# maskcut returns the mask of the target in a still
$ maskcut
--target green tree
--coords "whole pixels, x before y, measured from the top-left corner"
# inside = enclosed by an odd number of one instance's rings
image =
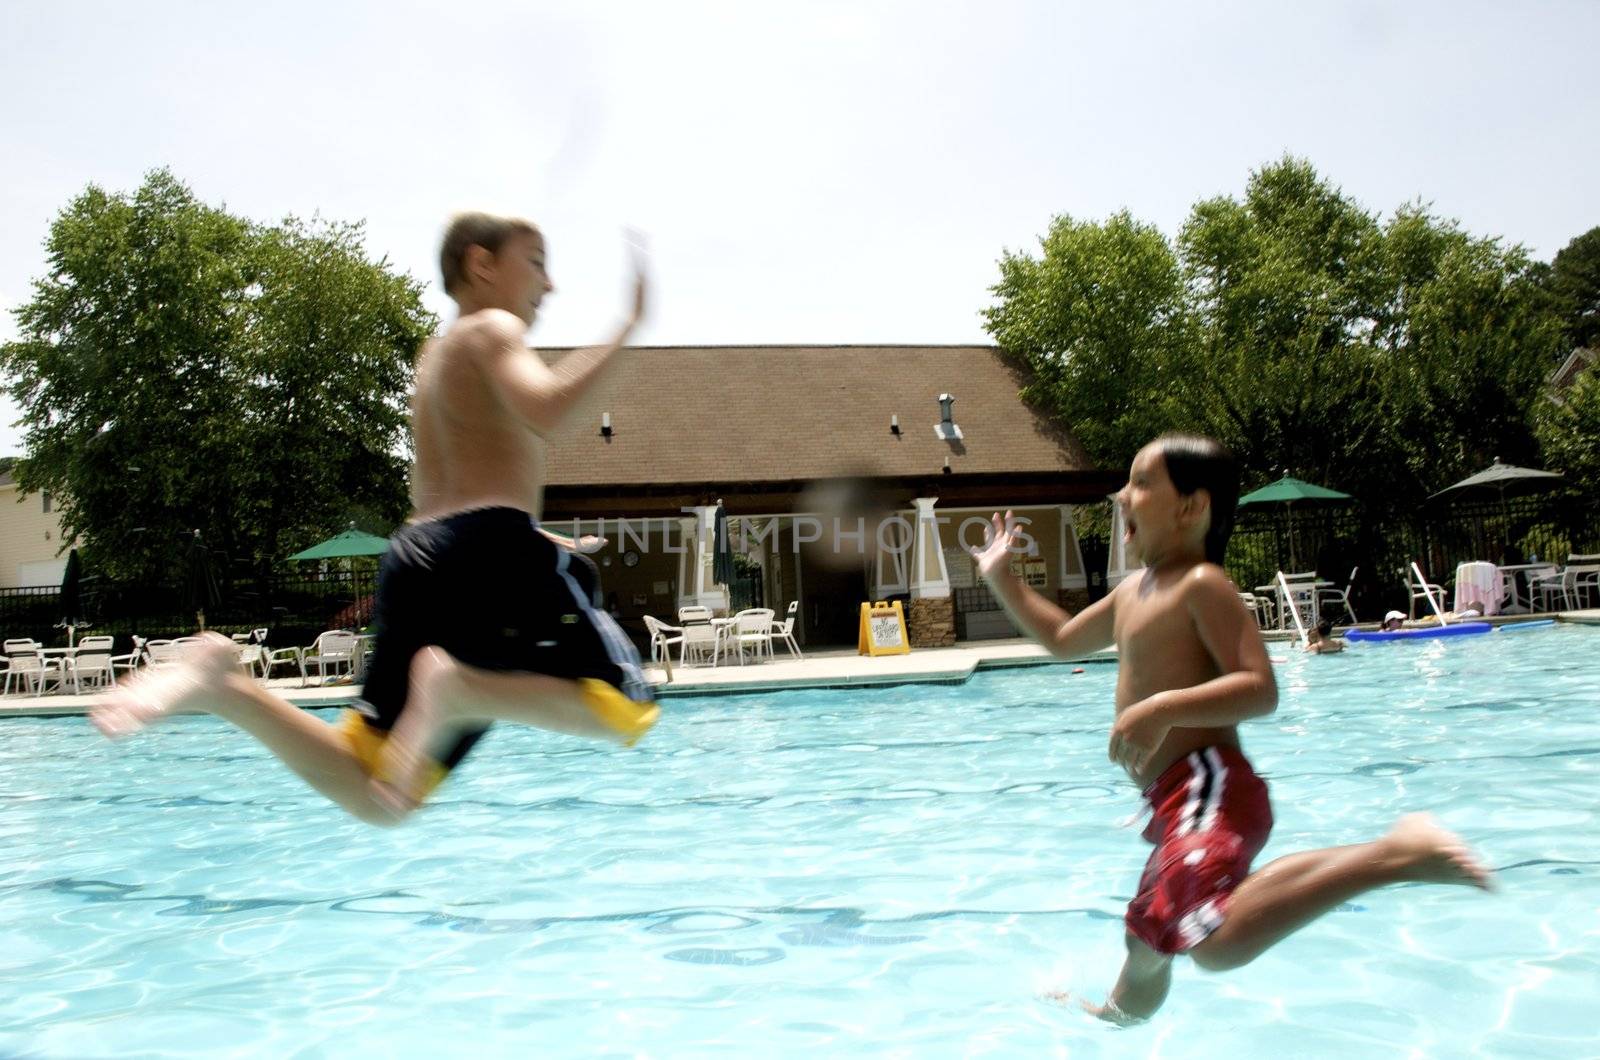
[[[1595,347],[1600,344],[1600,225],[1578,236],[1557,253],[1546,276],[1547,287],[1557,300],[1563,318],[1568,343],[1573,346]]]
[[[1412,488],[1427,493],[1456,478],[1487,466],[1496,456],[1522,464],[1536,459],[1532,415],[1548,374],[1563,345],[1559,322],[1539,286],[1537,265],[1522,248],[1490,238],[1475,237],[1415,206],[1400,210],[1386,229],[1383,273],[1387,304],[1372,340],[1388,362],[1385,403],[1396,436],[1408,442],[1395,452],[1396,464],[1370,476],[1393,486],[1400,495]]]
[[[1548,396],[1540,403],[1536,418],[1536,429],[1547,467],[1565,473],[1569,487],[1576,489],[1592,504],[1600,504],[1600,376],[1591,368],[1558,394]]]
[[[1367,460],[1382,434],[1381,412],[1362,397],[1370,392],[1376,365],[1362,337],[1369,330],[1380,292],[1372,264],[1380,253],[1381,231],[1376,219],[1298,160],[1285,160],[1251,175],[1243,200],[1219,197],[1197,203],[1178,240],[1199,337],[1171,383],[1187,393],[1196,426],[1235,450],[1245,468],[1264,478],[1284,469],[1323,483],[1339,478],[1350,464]]]
[[[292,553],[364,515],[390,527],[403,517],[409,504],[405,480],[410,443],[407,400],[415,355],[437,322],[420,305],[420,286],[410,277],[392,272],[385,261],[371,263],[364,257],[361,225],[331,223],[310,225],[293,218],[259,233],[249,271],[255,288],[245,343],[240,346],[239,361],[245,377],[242,432],[249,456],[236,475],[245,491],[243,516],[256,532],[255,553],[266,560]]]
[[[46,269],[17,315],[21,338],[0,348],[0,371],[21,411],[27,457],[17,467],[19,484],[27,491],[47,490],[59,499],[65,542],[79,544],[95,569],[120,577],[165,577],[182,532],[197,527],[210,547],[258,570],[321,534],[337,530],[346,511],[360,507],[396,520],[404,513],[404,396],[417,350],[434,325],[414,281],[364,257],[359,226],[319,224],[258,225],[201,202],[169,172],[161,169],[130,196],[89,187],[58,215],[46,239]]]
[[[1537,266],[1522,249],[1470,235],[1413,203],[1384,223],[1302,161],[1287,157],[1250,175],[1243,198],[1219,197],[1197,202],[1171,249],[1155,229],[1120,214],[1106,223],[1054,221],[1038,259],[1006,254],[986,322],[997,342],[1036,369],[1035,395],[1104,464],[1123,464],[1139,444],[1164,429],[1198,429],[1234,449],[1253,482],[1287,471],[1346,491],[1366,501],[1406,511],[1442,485],[1500,455],[1517,460],[1533,451],[1532,408],[1560,341],[1559,324],[1538,284]]]
[[[1124,211],[1101,223],[1056,217],[1041,242],[1041,257],[1006,252],[1000,261],[1001,281],[992,289],[999,302],[984,312],[985,326],[1002,348],[1025,362],[1036,373],[1025,397],[1058,414],[1093,459],[1113,465],[1124,464],[1153,432],[1183,410],[1168,407],[1171,388],[1163,383],[1189,336],[1183,279],[1172,247],[1154,226],[1138,222]]]

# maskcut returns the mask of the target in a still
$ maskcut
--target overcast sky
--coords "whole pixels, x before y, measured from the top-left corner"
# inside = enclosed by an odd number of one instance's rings
[[[451,211],[477,207],[529,215],[546,230],[556,291],[532,337],[536,346],[596,341],[619,319],[625,284],[622,226],[650,234],[656,299],[641,344],[984,342],[979,316],[1002,248],[1031,248],[1054,213],[1097,218],[1123,207],[1172,234],[1199,197],[1240,193],[1250,171],[1289,152],[1306,158],[1369,208],[1385,213],[1418,196],[1476,233],[1501,235],[1546,258],[1600,220],[1593,175],[1600,170],[1600,102],[1592,72],[1600,3],[1282,3],[870,2],[474,2],[87,3],[39,0],[0,7],[0,137],[7,193],[0,197],[0,307],[15,308],[42,270],[42,241],[53,216],[88,183],[128,192],[151,167],[168,166],[204,200],[263,221],[294,214],[367,221],[369,250],[428,282],[429,307],[448,315],[436,278],[436,237]],[[0,453],[20,451],[14,407],[0,402]],[[16,334],[10,312],[0,315],[0,339]]]

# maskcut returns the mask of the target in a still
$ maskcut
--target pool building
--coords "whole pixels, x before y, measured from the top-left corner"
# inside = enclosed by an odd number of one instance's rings
[[[996,510],[1014,509],[1035,543],[1017,565],[1032,585],[1070,605],[1081,606],[1098,587],[1098,563],[1086,563],[1073,526],[1073,506],[1100,503],[1123,482],[1123,470],[1096,467],[1069,436],[1021,398],[1027,372],[989,346],[648,346],[624,349],[551,439],[551,465],[543,515],[558,528],[599,534],[609,541],[594,557],[601,566],[609,603],[630,628],[648,614],[670,619],[682,605],[785,607],[799,600],[796,637],[812,646],[854,643],[860,601],[904,599],[913,646],[1014,634],[1008,622],[976,574],[966,546],[982,543],[981,522]],[[869,519],[840,522],[820,499],[847,483],[882,501]],[[718,502],[727,516],[731,551],[740,557],[731,580],[717,581],[713,553]],[[570,350],[545,351],[553,363]]]

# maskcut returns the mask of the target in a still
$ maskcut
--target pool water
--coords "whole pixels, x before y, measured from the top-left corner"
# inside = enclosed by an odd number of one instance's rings
[[[48,1056],[746,1056],[1600,1056],[1600,629],[1561,628],[1436,642],[1353,646],[1341,656],[1310,657],[1275,647],[1282,697],[1277,715],[1244,727],[1245,748],[1271,785],[1278,823],[1261,861],[1296,850],[1373,838],[1401,811],[1429,810],[1470,839],[1498,871],[1499,894],[1409,885],[1363,895],[1240,971],[1209,975],[1180,960],[1168,1006],[1147,1026],[1116,1030],[1042,996],[1060,989],[1102,998],[1122,959],[1120,919],[1149,848],[1121,820],[1138,808],[1134,789],[1105,758],[1115,668],[1050,666],[981,673],[967,684],[669,699],[660,727],[631,752],[517,728],[496,729],[420,817],[397,831],[374,830],[340,816],[236,729],[192,717],[111,746],[82,719],[14,719],[0,723],[0,1055]]]

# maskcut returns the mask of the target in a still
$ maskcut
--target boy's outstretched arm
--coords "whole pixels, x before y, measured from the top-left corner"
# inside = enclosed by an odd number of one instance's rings
[[[509,408],[531,429],[544,436],[554,429],[593,383],[609,360],[626,342],[645,314],[647,285],[642,266],[636,265],[634,295],[629,314],[615,336],[606,344],[573,350],[552,369],[524,345],[523,334],[527,326],[509,314],[496,314],[484,324],[485,370]]]
[[[1212,659],[1219,676],[1191,687],[1166,690],[1132,705],[1120,713],[1112,730],[1110,758],[1137,774],[1173,727],[1198,728],[1231,726],[1247,719],[1273,713],[1277,704],[1277,686],[1265,645],[1255,624],[1240,602],[1236,588],[1221,567],[1205,563],[1188,576],[1183,599],[1201,642]]]
[[[972,550],[980,573],[1015,622],[1029,636],[1061,658],[1085,655],[1109,646],[1113,642],[1114,594],[1110,594],[1073,616],[1033,590],[1010,571],[1010,561],[1021,538],[1020,526],[1014,524],[1012,512],[1007,511],[1003,521],[999,514],[992,515],[992,536],[987,547]]]

